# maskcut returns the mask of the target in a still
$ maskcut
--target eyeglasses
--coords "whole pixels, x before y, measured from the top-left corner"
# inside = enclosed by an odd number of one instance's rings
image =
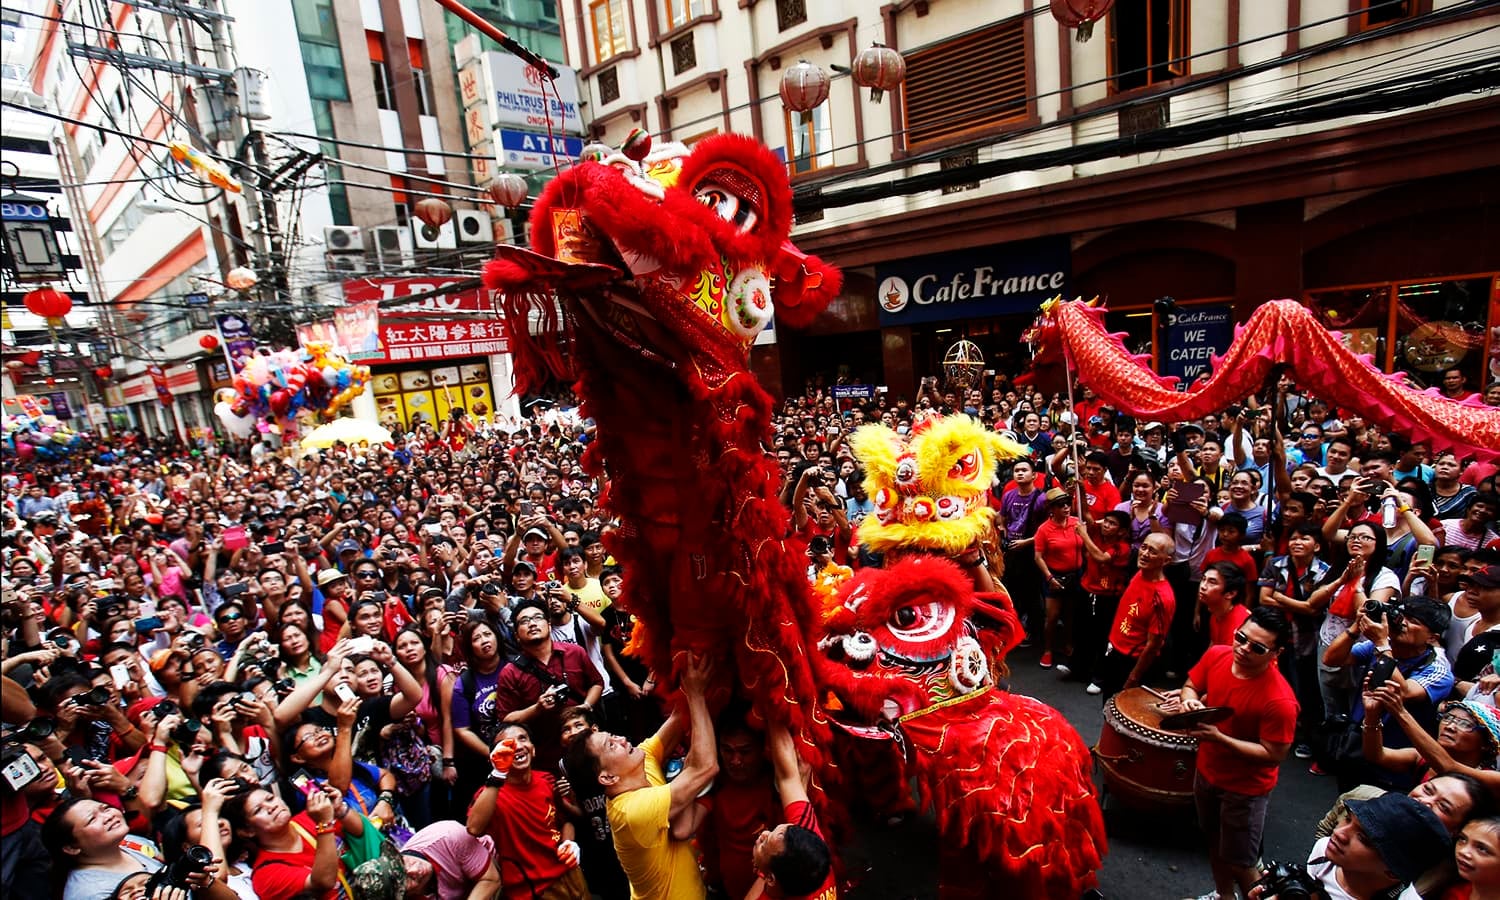
[[[515,619],[515,624],[518,626],[528,624],[534,622],[541,623],[545,623],[547,620],[545,616],[540,614],[526,615],[520,616]]]
[[[319,727],[315,727],[314,729],[296,741],[294,745],[294,752],[300,749],[303,744],[307,741],[329,733],[326,729]]]
[[[1479,727],[1470,714],[1466,712],[1452,711],[1441,714],[1438,720],[1440,724],[1450,724],[1457,730],[1464,732],[1476,731]]]
[[[1242,632],[1236,632],[1234,636],[1236,643],[1246,645],[1248,645],[1249,649],[1257,655],[1266,655],[1273,652],[1273,648],[1267,646],[1251,639],[1247,635]]]

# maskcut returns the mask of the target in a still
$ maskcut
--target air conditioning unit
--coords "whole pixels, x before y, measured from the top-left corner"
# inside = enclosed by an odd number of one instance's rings
[[[364,246],[360,228],[349,226],[330,226],[324,228],[325,251],[329,253],[364,253]]]
[[[412,233],[406,229],[399,226],[383,226],[370,229],[370,250],[377,267],[381,269],[408,267],[413,264],[414,241]]]
[[[325,259],[327,272],[331,275],[359,275],[367,273],[369,268],[363,255],[340,253],[327,253]]]
[[[453,219],[451,219],[439,228],[434,228],[419,221],[411,224],[415,248],[419,250],[456,249],[457,242]]]
[[[494,244],[494,231],[489,214],[478,210],[456,210],[454,220],[458,241],[463,244]]]

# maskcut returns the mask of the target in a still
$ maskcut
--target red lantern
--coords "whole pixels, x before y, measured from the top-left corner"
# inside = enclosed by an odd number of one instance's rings
[[[206,334],[199,338],[199,345],[206,351],[213,351],[219,347],[219,339],[214,334]]]
[[[37,350],[28,350],[19,355],[20,360],[25,366],[36,367],[41,359],[41,351]]]
[[[526,202],[528,194],[528,186],[524,177],[514,173],[502,173],[496,177],[489,187],[488,192],[493,202],[497,205],[509,208],[518,207]]]
[[[434,229],[439,229],[453,217],[453,209],[449,204],[441,200],[429,197],[418,202],[415,207],[415,215],[420,221]]]
[[[49,319],[61,318],[67,315],[72,309],[72,300],[67,294],[53,288],[48,287],[30,291],[24,296],[24,303],[27,310],[38,316]]]
[[[1113,5],[1115,0],[1050,0],[1050,9],[1055,19],[1064,27],[1077,29],[1076,41],[1080,43],[1085,42],[1091,37],[1094,22],[1104,17]]]
[[[50,387],[56,385],[56,379],[53,377],[47,377],[45,380],[45,385]]]
[[[884,92],[895,89],[904,80],[906,72],[905,60],[897,51],[878,43],[858,53],[853,63],[851,70],[852,77],[857,84],[871,89],[871,100],[880,103]]]
[[[94,373],[99,380],[108,380],[112,377],[113,373],[112,367],[106,365],[104,366],[95,367]]]
[[[824,102],[829,94],[829,77],[823,69],[804,60],[786,69],[783,75],[780,86],[780,94],[788,109],[798,112],[807,112]]]

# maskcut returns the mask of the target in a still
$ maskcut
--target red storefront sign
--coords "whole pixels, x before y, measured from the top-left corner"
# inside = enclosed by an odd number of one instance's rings
[[[382,302],[380,309],[382,317],[410,317],[420,315],[438,315],[457,312],[478,313],[494,313],[491,292],[483,288],[449,291],[443,290],[448,286],[472,279],[449,277],[397,277],[385,278],[373,277],[344,281],[342,288],[346,302],[353,304],[370,301],[391,301],[400,297],[430,295],[409,304],[397,304]]]
[[[352,279],[343,283],[343,293],[348,303],[383,301],[380,310],[380,337],[383,356],[360,360],[367,365],[461,358],[508,352],[504,324],[495,313],[490,291],[480,288],[446,292],[445,287],[466,280],[460,278],[407,277]],[[490,315],[495,318],[443,318],[454,313]],[[406,296],[422,296],[408,305],[389,302]]]
[[[423,320],[387,321],[383,316],[380,328],[384,359],[367,360],[365,364],[395,363],[408,361],[458,358],[509,352],[503,322],[498,320],[438,321]]]

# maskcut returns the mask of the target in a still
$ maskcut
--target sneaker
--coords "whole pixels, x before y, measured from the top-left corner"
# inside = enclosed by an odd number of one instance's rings
[[[1329,776],[1335,774],[1333,773],[1322,769],[1316,761],[1309,766],[1308,773],[1315,776]]]
[[[1184,898],[1184,900],[1221,900],[1221,896],[1216,889],[1207,893],[1194,898]]]
[[[1047,650],[1041,657],[1039,663],[1040,667],[1045,668],[1052,668],[1053,664],[1053,656],[1051,652]]]
[[[1091,682],[1086,688],[1086,693],[1090,695],[1098,695],[1102,693],[1102,688],[1098,683]]]
[[[1030,635],[1023,633],[1023,637],[1017,647],[1022,649],[1031,647],[1033,645],[1033,641]]]
[[[1294,749],[1294,756],[1299,759],[1310,759],[1312,756],[1312,748],[1307,743],[1298,743]]]
[[[1068,677],[1071,673],[1071,669],[1066,663],[1059,663],[1054,667],[1057,674],[1063,677]]]

